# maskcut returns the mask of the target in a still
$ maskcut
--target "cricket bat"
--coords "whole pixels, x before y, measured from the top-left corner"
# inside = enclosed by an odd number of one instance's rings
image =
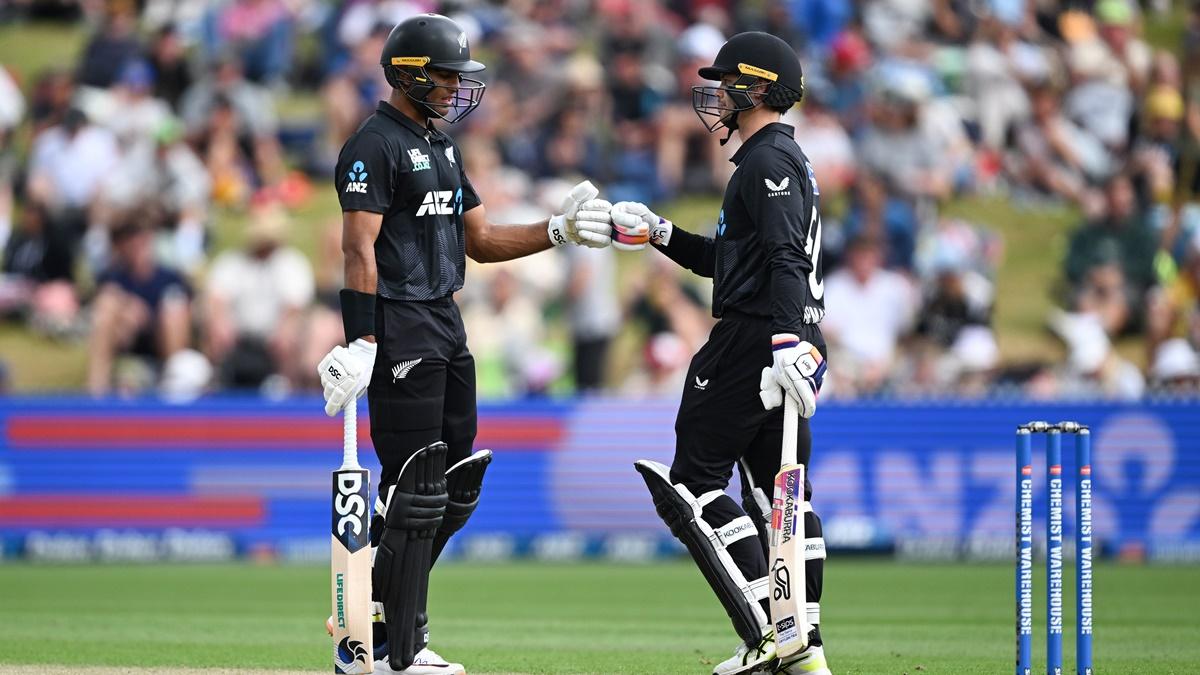
[[[370,472],[359,465],[357,455],[357,438],[358,430],[355,401],[351,401],[344,410],[344,433],[343,464],[332,475],[331,577],[332,583],[332,627],[334,672],[346,674],[371,673],[374,665],[372,631],[371,549],[369,539],[369,528],[373,509],[369,497]]]
[[[784,425],[780,468],[775,478],[773,498],[770,580],[770,612],[775,631],[777,657],[786,658],[806,648],[811,625],[807,621],[804,515],[807,510],[804,500],[805,467],[798,463],[796,454],[799,415],[796,400],[785,393]]]

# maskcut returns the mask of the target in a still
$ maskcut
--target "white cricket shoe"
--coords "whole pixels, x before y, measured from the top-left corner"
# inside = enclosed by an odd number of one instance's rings
[[[467,675],[464,666],[456,663],[449,663],[435,652],[428,648],[423,648],[416,656],[412,665],[403,670],[397,671],[392,669],[387,659],[376,660],[373,675]]]
[[[776,656],[776,648],[773,630],[767,629],[758,644],[748,648],[744,643],[739,645],[735,652],[734,656],[714,667],[713,675],[737,675],[760,672],[770,672],[772,664]]]
[[[812,645],[800,653],[782,660],[775,672],[775,675],[832,675],[827,665],[822,646]]]

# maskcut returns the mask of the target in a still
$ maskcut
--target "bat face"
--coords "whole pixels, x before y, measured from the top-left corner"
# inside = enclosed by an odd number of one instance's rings
[[[804,575],[804,537],[799,535],[803,502],[804,468],[800,465],[787,465],[780,468],[775,480],[772,516],[771,577],[771,617],[774,624],[777,650],[786,656],[802,648],[807,632],[803,626],[806,609],[803,593]]]
[[[369,543],[369,528],[371,513],[369,498],[369,471],[361,469],[333,471],[333,501],[331,535],[332,626],[333,630],[335,673],[371,673],[373,666],[371,599],[371,553]]]

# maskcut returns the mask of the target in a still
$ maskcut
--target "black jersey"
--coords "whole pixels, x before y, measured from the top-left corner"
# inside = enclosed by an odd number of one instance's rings
[[[463,286],[465,266],[464,214],[481,203],[462,167],[462,158],[451,138],[431,126],[425,128],[382,100],[376,110],[343,145],[337,164],[335,179],[342,211],[360,210],[383,214],[382,228],[374,246],[378,276],[377,294],[388,299],[423,301],[448,297]]]
[[[731,158],[737,167],[726,189],[715,235],[712,239],[674,228],[668,247],[659,247],[673,260],[700,275],[713,278],[713,315],[718,318],[731,313],[771,319],[772,332],[801,334],[804,326],[818,324],[824,315],[819,191],[813,169],[794,139],[794,128],[782,123],[772,123],[757,131]]]

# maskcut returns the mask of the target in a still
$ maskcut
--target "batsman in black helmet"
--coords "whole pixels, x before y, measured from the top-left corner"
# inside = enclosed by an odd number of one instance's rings
[[[733,657],[714,667],[714,675],[763,672],[828,675],[819,626],[825,548],[819,518],[810,511],[804,514],[807,623],[813,626],[802,652],[781,660],[776,658],[774,627],[770,619],[767,551],[773,481],[780,466],[784,395],[796,399],[801,414],[797,452],[798,460],[807,467],[812,450],[809,424],[825,371],[825,343],[818,325],[824,315],[819,190],[811,165],[795,141],[793,128],[780,122],[782,114],[803,97],[801,62],[786,42],[764,32],[746,32],[731,37],[699,75],[720,84],[693,89],[693,106],[709,130],[728,129],[724,142],[736,131],[743,142],[731,159],[737,167],[726,189],[714,238],[686,232],[639,203],[621,202],[612,206],[613,244],[635,245],[643,227],[650,227],[650,243],[680,265],[713,280],[713,315],[720,320],[691,362],[675,426],[677,442],[671,467],[645,459],[636,463],[660,515],[688,549],[725,608],[742,640]],[[735,465],[740,471],[743,490],[741,506],[724,493]],[[811,497],[811,484],[805,483],[805,502]]]
[[[429,571],[452,534],[464,526],[477,505],[490,450],[472,451],[476,432],[476,384],[474,364],[453,294],[463,286],[466,255],[480,262],[506,261],[564,244],[604,247],[611,242],[610,206],[589,182],[577,184],[563,203],[563,212],[542,222],[517,226],[493,226],[463,169],[463,158],[452,140],[436,128],[433,121],[457,122],[478,107],[486,85],[468,75],[484,70],[484,65],[471,59],[467,34],[448,17],[427,13],[404,20],[391,31],[380,59],[393,92],[343,145],[334,177],[342,209],[346,288],[339,292],[347,346],[336,346],[319,365],[328,414],[332,416],[367,392],[373,444],[382,466],[371,538],[375,551],[372,587],[384,621],[377,624],[375,673],[430,675],[463,674],[463,666],[447,662],[430,649],[426,601]]]

